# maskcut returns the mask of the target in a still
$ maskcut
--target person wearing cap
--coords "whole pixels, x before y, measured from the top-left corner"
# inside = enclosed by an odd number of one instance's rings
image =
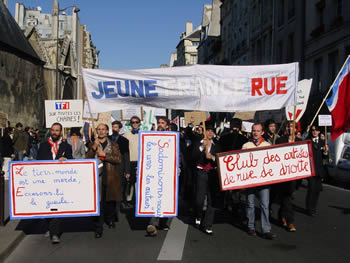
[[[201,140],[196,142],[193,149],[193,158],[196,164],[196,188],[195,211],[195,223],[197,227],[202,229],[206,234],[211,235],[213,234],[212,226],[214,221],[215,213],[215,207],[218,202],[218,196],[220,193],[219,179],[217,174],[216,153],[221,152],[221,147],[215,137],[215,128],[208,123],[206,126],[205,137]],[[206,211],[203,210],[206,205]]]

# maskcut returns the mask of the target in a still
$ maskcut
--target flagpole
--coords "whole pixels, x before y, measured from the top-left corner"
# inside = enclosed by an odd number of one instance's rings
[[[309,132],[310,129],[316,118],[320,111],[328,96],[332,90],[336,81],[337,80],[345,65],[349,59],[350,58],[350,54],[345,61],[342,67],[338,73],[331,86],[324,98],[320,106],[311,122],[308,126],[307,128],[307,132]]]

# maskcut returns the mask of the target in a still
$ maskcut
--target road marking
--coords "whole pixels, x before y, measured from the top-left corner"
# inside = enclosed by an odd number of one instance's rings
[[[157,260],[175,260],[182,261],[183,251],[186,239],[188,227],[188,225],[184,223],[177,218],[175,217],[172,221],[170,228],[163,243],[163,245],[158,256]]]

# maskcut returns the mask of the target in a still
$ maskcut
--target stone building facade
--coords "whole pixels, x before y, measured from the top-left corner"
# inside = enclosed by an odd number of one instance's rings
[[[44,80],[44,71],[43,67],[44,63],[36,53],[30,44],[6,7],[2,1],[0,1],[0,33],[0,112],[6,113],[12,126],[21,121],[24,125],[41,128],[44,122],[44,101],[47,94],[47,84]]]
[[[199,56],[198,60],[203,64],[212,64],[215,60],[215,64],[240,65],[273,64],[299,62],[299,79],[313,78],[313,84],[309,100],[307,112],[302,119],[305,124],[309,123],[312,114],[306,114],[316,111],[346,58],[350,53],[350,1],[344,0],[221,0],[220,13],[220,22],[221,28],[216,40],[218,50],[208,59],[207,53],[211,50],[205,46],[206,39],[201,39]],[[269,118],[280,119],[284,113],[267,111],[258,113],[257,118],[261,121]],[[202,25],[202,30],[214,23],[210,21],[209,25]],[[326,107],[320,112],[327,113]],[[203,46],[207,51],[201,50]]]
[[[45,71],[45,80],[49,85],[48,99],[80,99],[84,98],[83,84],[80,67],[91,68],[98,68],[98,54],[99,54],[92,42],[91,35],[87,30],[86,25],[80,24],[80,20],[78,15],[79,9],[73,6],[72,7],[60,9],[57,0],[54,0],[51,14],[42,13],[40,6],[34,9],[25,7],[23,3],[16,3],[15,18],[18,24],[25,33],[33,46],[40,56],[42,60],[46,62],[44,67]],[[65,13],[72,8],[72,16]],[[57,84],[56,81],[56,69],[58,72]],[[56,57],[58,51],[58,63]]]
[[[179,43],[176,47],[177,53],[176,60],[174,63],[175,66],[181,66],[188,65],[197,64],[198,58],[198,53],[197,48],[200,42],[200,27],[197,27],[194,31],[192,22],[187,22],[186,25],[186,31],[181,34]]]

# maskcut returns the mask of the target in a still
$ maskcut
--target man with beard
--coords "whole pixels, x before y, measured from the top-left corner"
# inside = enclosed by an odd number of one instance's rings
[[[40,144],[40,146],[37,157],[38,160],[53,160],[64,161],[68,159],[73,159],[71,146],[65,141],[62,140],[62,132],[63,126],[59,123],[54,123],[51,127],[49,133],[50,136],[47,141]],[[56,244],[60,242],[59,234],[60,236],[60,222],[59,218],[47,219],[48,223],[48,227],[51,240],[52,244]]]
[[[121,122],[117,120],[113,122],[112,123],[112,135],[107,137],[111,140],[119,145],[119,148],[122,155],[121,174],[122,185],[123,193],[123,201],[125,201],[121,204],[124,205],[124,208],[131,208],[127,202],[126,201],[126,195],[128,194],[126,190],[127,189],[128,181],[130,177],[130,161],[129,144],[129,140],[120,134],[120,130],[121,130],[123,126]]]
[[[105,221],[109,228],[115,228],[115,221],[117,218],[117,208],[118,202],[120,202],[122,198],[120,170],[120,165],[122,159],[118,144],[113,142],[107,137],[108,135],[109,127],[105,124],[101,123],[96,127],[97,137],[94,142],[89,144],[88,151],[86,157],[99,159],[99,165],[100,169],[99,173],[100,179],[100,192],[101,194],[100,216],[95,217],[95,238],[101,238],[103,233],[103,225]]]

